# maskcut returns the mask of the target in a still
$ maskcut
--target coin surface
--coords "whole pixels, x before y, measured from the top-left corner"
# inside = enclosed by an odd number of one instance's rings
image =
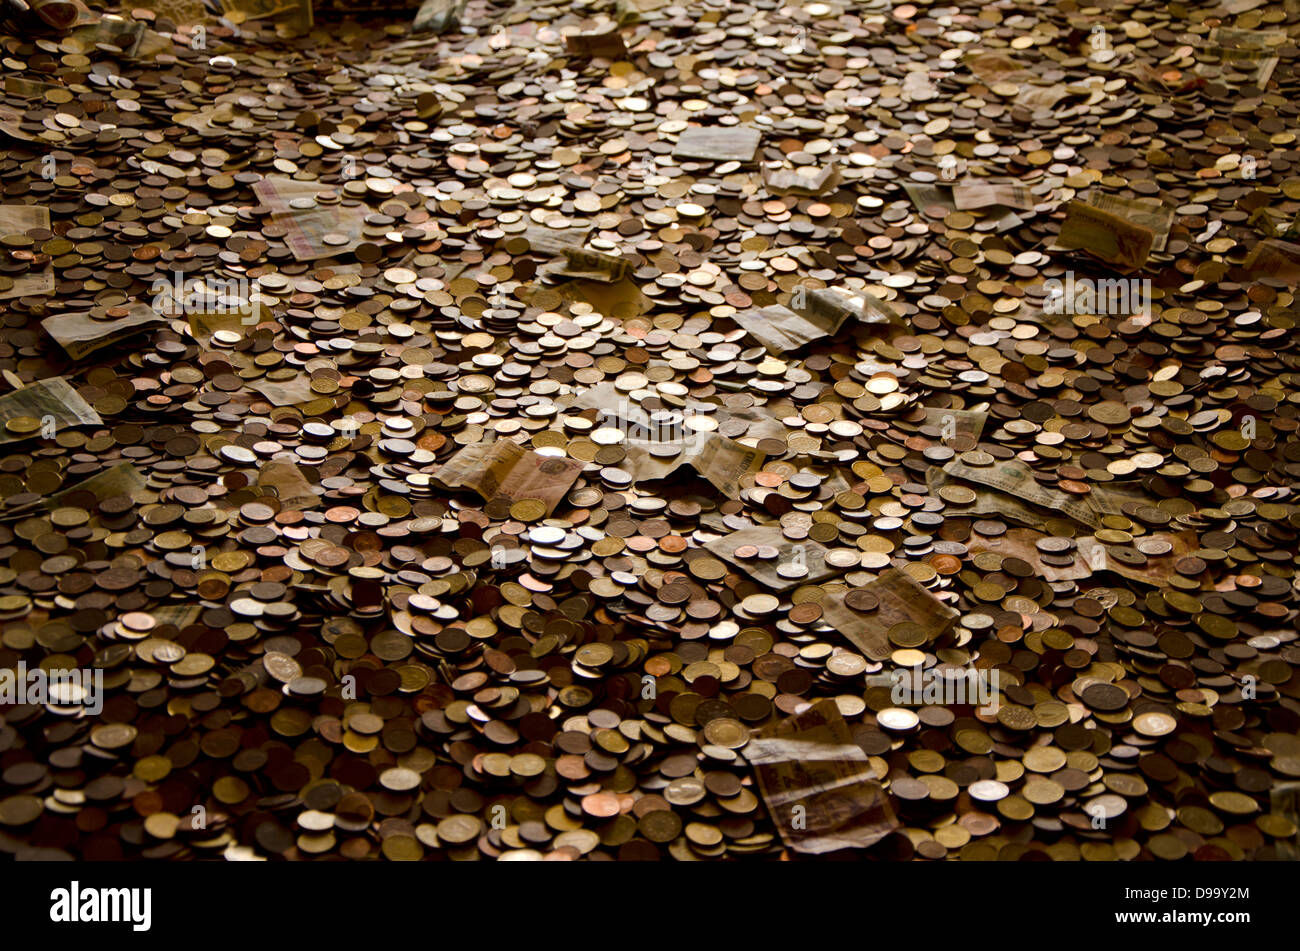
[[[1296,855],[1300,720],[1295,701],[1300,394],[1295,333],[1300,264],[1296,51],[1300,12],[1280,4],[956,7],[623,0],[611,7],[469,4],[464,30],[445,30],[450,3],[340,20],[333,5],[223,3],[224,20],[171,0],[80,18],[64,32],[6,34],[0,181],[0,846],[24,859],[771,860],[843,849],[892,860],[1269,859]]]

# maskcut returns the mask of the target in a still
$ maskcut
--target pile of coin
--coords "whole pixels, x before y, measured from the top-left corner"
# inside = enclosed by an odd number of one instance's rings
[[[632,0],[554,5],[470,0],[459,31],[433,36],[375,18],[324,22],[299,37],[258,18],[177,22],[167,6],[142,1],[59,36],[6,35],[0,107],[0,672],[0,822],[0,850],[27,859],[778,859],[840,850],[886,859],[1241,859],[1295,855],[1300,754],[1300,647],[1296,636],[1300,390],[1294,289],[1300,284],[1299,11],[1272,3],[961,4]]]

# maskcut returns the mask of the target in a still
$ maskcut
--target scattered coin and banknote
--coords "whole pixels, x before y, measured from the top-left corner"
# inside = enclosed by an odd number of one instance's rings
[[[1257,860],[1295,855],[1300,774],[1300,644],[1297,639],[1300,212],[1300,7],[1274,3],[962,4],[631,0],[581,4],[433,2],[406,18],[328,19],[307,4],[224,0],[220,19],[183,0],[142,1],[53,31],[5,34],[0,131],[0,850],[21,859],[774,860],[848,854],[889,860]]]

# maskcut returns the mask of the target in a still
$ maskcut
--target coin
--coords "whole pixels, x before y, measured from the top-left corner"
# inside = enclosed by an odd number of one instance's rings
[[[7,41],[0,165],[0,665],[36,692],[0,711],[1,821],[20,856],[112,860],[224,858],[729,860],[819,855],[818,818],[858,834],[858,852],[935,859],[1278,857],[1296,835],[1285,784],[1300,774],[1293,704],[1300,437],[1296,436],[1295,287],[1300,283],[1300,178],[1294,172],[1294,13],[1269,7],[1214,13],[1143,3],[1081,14],[1063,5],[997,15],[814,3],[774,15],[743,5],[619,3],[619,21],[529,4],[512,10],[466,7],[464,30],[420,31],[377,10],[341,28],[325,5],[264,16],[238,0],[222,20],[142,9]],[[794,830],[775,785],[792,794],[809,781],[798,763],[765,759],[764,739],[830,717],[835,754],[820,763],[849,789],[861,827],[815,814]],[[102,711],[83,716],[94,683],[58,674],[103,670]]]

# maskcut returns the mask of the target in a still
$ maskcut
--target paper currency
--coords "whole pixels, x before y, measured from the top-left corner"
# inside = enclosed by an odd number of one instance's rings
[[[716,432],[727,437],[757,439],[784,436],[786,429],[783,423],[771,416],[766,407],[757,405],[741,409],[734,409],[713,403],[688,401],[681,409],[668,414],[652,417],[631,400],[612,382],[604,382],[574,395],[562,398],[561,404],[578,412],[597,410],[596,421],[599,426],[611,426],[617,428],[633,441],[670,442],[685,438],[693,438],[693,419],[698,416],[706,416],[716,424]]]
[[[970,410],[960,410],[929,407],[925,409],[927,425],[939,428],[942,438],[951,438],[958,435],[966,436],[978,440],[983,432],[988,419],[988,413]]]
[[[793,541],[785,537],[779,525],[764,525],[743,528],[706,543],[704,547],[714,555],[732,565],[747,577],[774,592],[781,593],[803,584],[815,584],[845,571],[830,565],[825,560],[826,547],[811,539]],[[736,550],[750,546],[776,553],[774,558],[741,558],[736,555]],[[783,566],[801,565],[807,572],[797,577],[783,577],[778,570]]]
[[[1034,479],[1032,471],[1028,466],[1017,461],[1001,462],[982,467],[971,466],[955,458],[943,467],[944,472],[959,479],[984,485],[1011,496],[1020,501],[1056,511],[1094,529],[1101,527],[1101,515],[1088,496],[1077,496],[1043,486]]]
[[[950,630],[959,615],[957,611],[942,603],[909,575],[895,568],[891,568],[863,587],[876,596],[880,606],[870,611],[858,611],[845,604],[845,593],[830,595],[822,599],[823,620],[842,634],[864,654],[873,660],[885,660],[894,650],[889,640],[889,631],[897,624],[909,622],[919,625],[932,641]]]
[[[955,207],[959,210],[975,210],[997,206],[1029,211],[1034,209],[1035,200],[1027,187],[1017,182],[965,181],[956,183],[952,187],[952,197]]]
[[[1049,536],[1045,532],[1030,528],[1009,528],[1001,535],[987,538],[974,531],[967,543],[967,547],[972,555],[987,552],[996,552],[1006,558],[1017,558],[1032,566],[1036,575],[1049,582],[1087,579],[1093,574],[1092,563],[1084,557],[1076,557],[1071,566],[1058,566],[1044,563],[1036,546],[1038,541]]]
[[[262,379],[250,381],[248,386],[263,396],[274,406],[294,406],[309,402],[317,396],[311,389],[311,379],[306,373],[298,373],[286,379]]]
[[[588,58],[623,59],[627,52],[623,37],[616,27],[605,31],[571,34],[565,37],[567,50],[571,55]]]
[[[665,478],[684,466],[689,466],[728,498],[739,499],[742,477],[761,470],[765,457],[764,453],[715,432],[691,434],[680,441],[677,454],[670,457],[655,454],[666,448],[662,442],[630,439],[625,442],[626,456],[618,467],[630,473],[634,481],[641,482]]]
[[[1244,270],[1254,277],[1267,277],[1276,279],[1294,287],[1300,284],[1300,244],[1274,238],[1267,238],[1257,243],[1249,253],[1243,265]]]
[[[620,256],[585,248],[563,247],[561,251],[562,259],[553,263],[547,272],[563,277],[596,281],[604,283],[613,283],[621,279],[626,275],[628,268],[628,261]]]
[[[1065,250],[1081,250],[1123,271],[1134,271],[1145,264],[1154,243],[1154,231],[1120,216],[1079,201],[1071,201],[1067,207],[1067,216],[1061,227],[1056,245]]]
[[[1179,574],[1175,567],[1180,559],[1192,554],[1201,546],[1196,532],[1176,532],[1172,533],[1153,533],[1142,537],[1144,541],[1163,541],[1171,544],[1171,549],[1166,555],[1148,556],[1129,548],[1126,558],[1115,549],[1092,536],[1077,538],[1078,560],[1092,567],[1094,571],[1107,570],[1138,583],[1160,588],[1168,588],[1170,579]]]
[[[1029,109],[1052,109],[1062,100],[1072,95],[1071,87],[1059,84],[1038,85],[1026,84],[1021,86],[1014,98],[1014,104]]]
[[[943,208],[950,212],[958,210],[952,195],[952,187],[938,184],[906,181],[901,184],[917,209],[923,213],[928,209],[934,207]],[[1018,226],[1025,221],[1013,209],[1008,208],[994,220],[995,231],[1001,232]]]
[[[969,52],[963,58],[963,64],[979,79],[985,83],[996,83],[1016,79],[1025,79],[1033,75],[1024,64],[1003,54],[978,50]]]
[[[789,307],[776,304],[737,312],[731,317],[771,353],[776,354],[797,350],[817,340],[835,336],[850,318],[860,323],[883,324],[900,317],[889,305],[867,292],[840,287],[810,288],[800,285],[793,290]]]
[[[282,23],[294,32],[306,32],[314,25],[314,13],[312,0],[219,0],[225,17],[235,23],[251,20],[274,19]]]
[[[1251,75],[1253,84],[1261,89],[1267,84],[1279,61],[1279,48],[1288,44],[1289,40],[1287,34],[1280,30],[1256,30],[1229,28],[1220,26],[1211,30],[1207,39],[1207,49],[1218,56],[1222,62],[1237,64],[1247,75]]]
[[[365,210],[362,206],[320,202],[320,196],[332,190],[310,182],[302,182],[283,177],[269,177],[253,184],[254,195],[271,211],[271,223],[286,229],[284,239],[297,261],[312,260],[351,253],[362,241]]]
[[[592,388],[567,401],[571,409],[579,411],[597,410],[599,426],[619,429],[626,457],[617,465],[637,483],[665,478],[687,465],[729,498],[739,498],[742,478],[761,469],[765,454],[726,435],[720,429],[751,440],[784,432],[782,424],[757,408],[736,412],[712,405],[686,406],[683,412],[652,418],[618,391],[612,382]],[[718,426],[714,431],[701,431],[692,427],[691,419],[698,415],[708,415]]]
[[[50,230],[50,216],[48,208],[32,204],[0,205],[0,236],[23,234],[32,229]],[[47,264],[42,270],[17,276],[12,279],[12,285],[6,290],[0,290],[0,300],[52,294],[55,288],[55,279],[52,265]]]
[[[869,292],[838,286],[819,288],[806,288],[797,286],[791,296],[791,306],[797,313],[814,320],[842,322],[851,317],[861,323],[881,324],[902,319],[894,309]]]
[[[70,36],[90,48],[101,44],[114,47],[121,50],[124,57],[129,58],[135,57],[148,29],[143,21],[125,20],[110,16],[103,16],[96,22],[77,27],[71,31]]]
[[[123,462],[74,485],[63,489],[45,500],[46,507],[52,509],[68,504],[74,504],[78,498],[91,499],[99,501],[118,496],[134,496],[146,488],[146,479],[131,462]]]
[[[459,25],[465,4],[465,0],[425,0],[419,8],[412,24],[412,32],[417,33],[429,32],[442,33]]]
[[[320,498],[313,490],[312,484],[297,465],[288,461],[272,459],[265,462],[259,472],[257,483],[258,487],[264,490],[270,490],[280,501],[284,509],[300,511],[317,507],[320,503]]]
[[[1174,218],[1174,209],[1167,205],[1139,199],[1130,199],[1115,195],[1093,191],[1088,200],[1088,204],[1110,214],[1118,216],[1132,223],[1151,230],[1153,237],[1151,251],[1161,252],[1165,250]]]
[[[213,335],[219,331],[235,333],[243,337],[261,322],[270,318],[270,310],[261,302],[254,302],[235,310],[221,312],[213,311],[190,311],[185,315],[191,332],[196,339],[206,344],[211,341]]]
[[[563,255],[566,249],[582,247],[590,230],[590,227],[573,227],[562,229],[550,228],[542,226],[527,227],[522,234],[522,238],[527,242],[527,249],[542,254],[556,256]],[[513,236],[506,240],[508,244],[520,236]]]
[[[103,421],[96,411],[79,395],[63,377],[52,377],[0,396],[0,423],[5,424],[0,430],[0,445],[40,435],[51,422],[56,429],[86,425],[101,425]],[[14,425],[23,420],[24,426]]]
[[[59,31],[65,31],[74,24],[78,16],[78,5],[68,0],[27,0],[30,9],[48,26]]]
[[[840,177],[836,163],[831,162],[822,168],[774,169],[765,169],[763,173],[764,184],[769,192],[778,195],[796,195],[808,197],[822,194],[839,183]]]
[[[1125,503],[1136,502],[1149,505],[1155,503],[1140,487],[1115,483],[1105,490],[1095,488],[1086,496],[1074,496],[1036,485],[1030,490],[1021,490],[1020,463],[1006,463],[1016,475],[990,473],[991,467],[969,467],[956,460],[943,468],[931,467],[926,474],[927,487],[933,494],[954,481],[973,482],[988,489],[977,494],[973,502],[965,504],[949,503],[945,508],[954,516],[992,515],[1040,530],[1046,530],[1048,516],[1034,505],[1059,512],[1091,528],[1097,528],[1105,515],[1123,515],[1122,507]]]
[[[620,23],[632,23],[640,21],[645,14],[649,14],[669,5],[670,0],[617,0],[616,5],[617,16]]]
[[[1045,530],[1047,516],[1015,497],[1002,492],[989,490],[977,493],[975,500],[968,504],[949,503],[945,510],[956,516],[969,516],[992,515],[1040,530]],[[932,467],[927,473],[927,485],[933,494],[945,485],[964,480],[957,479],[937,467]]]
[[[574,459],[539,454],[508,440],[498,440],[491,443],[479,443],[464,447],[445,462],[435,475],[435,480],[448,489],[469,488],[488,501],[501,497],[513,502],[525,499],[536,499],[544,502],[546,515],[552,514],[584,468],[584,463]]]
[[[806,317],[777,303],[766,307],[743,310],[733,314],[731,319],[745,329],[747,333],[774,355],[798,350],[812,342],[835,334],[846,318],[842,315],[836,319],[821,317]]]
[[[691,158],[718,161],[753,161],[762,136],[758,129],[747,126],[688,128],[681,133],[672,153],[675,158]]]
[[[866,848],[877,843],[900,825],[866,754],[854,740],[833,699],[818,702],[805,711],[757,731],[744,749],[744,757],[755,769],[760,792],[786,847],[803,854],[820,854],[847,848]]]
[[[6,93],[26,99],[33,99],[42,98],[50,92],[67,88],[57,84],[36,81],[17,76],[9,76],[4,79],[4,89]]]
[[[42,320],[41,326],[67,353],[74,360],[79,360],[96,351],[163,324],[163,320],[149,305],[138,302],[126,309],[125,315],[107,319],[97,319],[89,312],[59,314]]]

